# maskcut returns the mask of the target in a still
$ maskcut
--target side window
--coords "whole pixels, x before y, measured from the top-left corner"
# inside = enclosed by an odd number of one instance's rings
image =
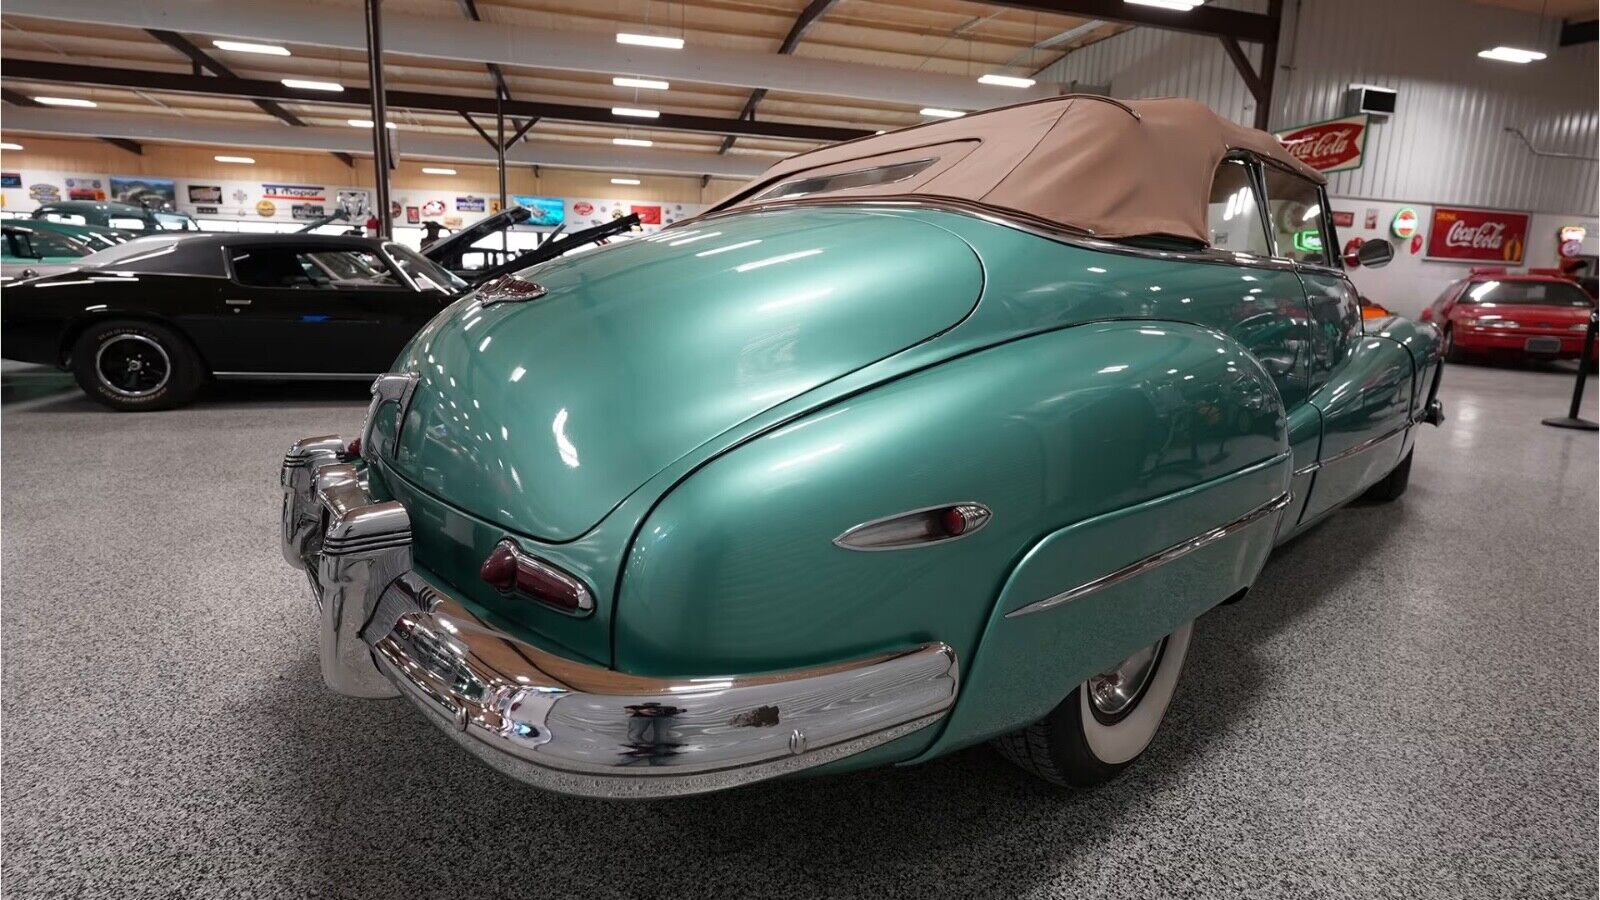
[[[229,253],[235,280],[242,284],[259,287],[307,289],[313,290],[401,288],[393,274],[375,253],[363,250],[311,250],[269,246],[234,247]]]
[[[1268,210],[1276,246],[1276,255],[1300,262],[1326,266],[1332,265],[1329,249],[1324,245],[1324,218],[1326,213],[1322,208],[1317,185],[1297,175],[1269,166],[1264,166]]]
[[[6,248],[6,255],[14,258],[27,259],[36,258],[24,234],[7,232],[5,236]]]
[[[1265,257],[1272,255],[1260,218],[1257,197],[1247,166],[1242,162],[1235,160],[1225,160],[1219,167],[1214,178],[1208,209],[1208,224],[1211,246],[1216,249]]]
[[[40,231],[36,231],[26,237],[32,249],[32,255],[39,258],[48,257],[77,257],[86,255],[86,249],[79,245],[65,238]]]
[[[46,220],[60,223],[78,225],[87,225],[86,219],[83,215],[77,214],[53,212],[47,212],[41,217]]]

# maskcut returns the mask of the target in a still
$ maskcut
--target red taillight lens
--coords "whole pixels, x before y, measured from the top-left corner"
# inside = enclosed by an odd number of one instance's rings
[[[487,583],[504,593],[516,592],[569,613],[582,614],[593,610],[593,598],[586,586],[575,577],[544,561],[521,552],[510,540],[499,542],[480,568],[480,576]]]
[[[361,456],[362,443],[360,437],[356,437],[349,442],[345,448],[344,455],[349,459],[355,459]]]
[[[941,524],[945,534],[952,537],[962,535],[968,528],[968,519],[959,507],[951,507],[944,510],[941,514]]]

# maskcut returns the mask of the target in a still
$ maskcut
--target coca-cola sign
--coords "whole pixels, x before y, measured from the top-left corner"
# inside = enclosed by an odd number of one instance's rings
[[[1529,214],[1520,212],[1444,207],[1435,207],[1427,237],[1426,259],[1468,262],[1490,262],[1514,265],[1522,263],[1530,221]]]
[[[1365,143],[1368,130],[1368,118],[1364,113],[1339,119],[1305,125],[1278,132],[1275,135],[1291,154],[1302,162],[1323,173],[1355,169],[1362,165]]]

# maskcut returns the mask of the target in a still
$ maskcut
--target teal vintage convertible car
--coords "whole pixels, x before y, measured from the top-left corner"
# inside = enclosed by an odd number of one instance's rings
[[[1248,591],[1273,547],[1357,496],[1395,499],[1406,487],[1417,424],[1439,422],[1439,339],[1431,327],[1393,318],[1364,321],[1343,270],[1321,180],[1267,135],[1226,122],[1195,102],[1066,96],[843,143],[786,160],[704,215],[646,238],[503,278],[455,302],[419,333],[375,388],[360,438],[314,437],[294,443],[283,463],[283,552],[308,574],[318,613],[321,672],[332,689],[359,697],[405,696],[465,748],[509,775],[556,791],[613,798],[682,795],[791,774],[923,761],[985,740],[1050,782],[1085,786],[1117,774],[1149,746],[1174,691],[1197,616]],[[1362,264],[1387,262],[1387,243],[1364,243]]]

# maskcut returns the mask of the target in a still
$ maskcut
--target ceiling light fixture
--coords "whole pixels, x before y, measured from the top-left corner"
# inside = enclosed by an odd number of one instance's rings
[[[614,107],[610,110],[613,115],[643,118],[659,118],[661,112],[651,109],[620,107]]]
[[[290,78],[285,78],[280,81],[284,86],[295,89],[310,90],[328,92],[343,92],[344,88],[340,83]]]
[[[443,167],[430,167],[424,166],[421,170],[424,174],[452,176],[457,174],[457,170],[453,168]]]
[[[0,150],[20,151],[24,149],[22,145],[11,142],[0,142]]]
[[[37,96],[33,98],[38,103],[49,106],[85,108],[93,108],[97,106],[96,102],[85,99],[42,96]]]
[[[292,55],[288,48],[276,45],[226,40],[215,40],[211,43],[215,48],[226,51],[279,56],[288,56]]]
[[[366,119],[353,118],[346,121],[351,127],[371,128],[375,127],[372,120]],[[390,129],[394,129],[398,126],[392,122],[386,122],[386,127]]]
[[[247,156],[225,155],[215,155],[213,160],[223,163],[251,165],[255,163],[255,159]]]
[[[669,82],[661,80],[632,77],[612,77],[613,86],[655,90],[668,90],[670,86]]]
[[[653,141],[645,139],[625,138],[613,138],[612,143],[619,146],[638,147],[649,147],[653,146]]]
[[[964,116],[965,112],[939,108],[927,107],[920,110],[921,115],[929,117],[944,118],[955,118]]]
[[[631,33],[617,33],[616,38],[617,42],[622,44],[678,50],[683,48],[684,40],[679,38]]]
[[[1548,55],[1542,52],[1503,46],[1497,46],[1492,49],[1481,51],[1477,54],[1480,58],[1512,63],[1523,64],[1546,59]]]
[[[985,74],[977,79],[980,84],[1018,88],[1030,88],[1036,84],[1035,79],[997,74]]]
[[[641,184],[640,179],[626,178],[611,178],[610,183],[617,185],[625,185],[636,186]]]
[[[1204,0],[1125,0],[1126,3],[1148,6],[1183,12],[1190,11],[1201,4]]]

